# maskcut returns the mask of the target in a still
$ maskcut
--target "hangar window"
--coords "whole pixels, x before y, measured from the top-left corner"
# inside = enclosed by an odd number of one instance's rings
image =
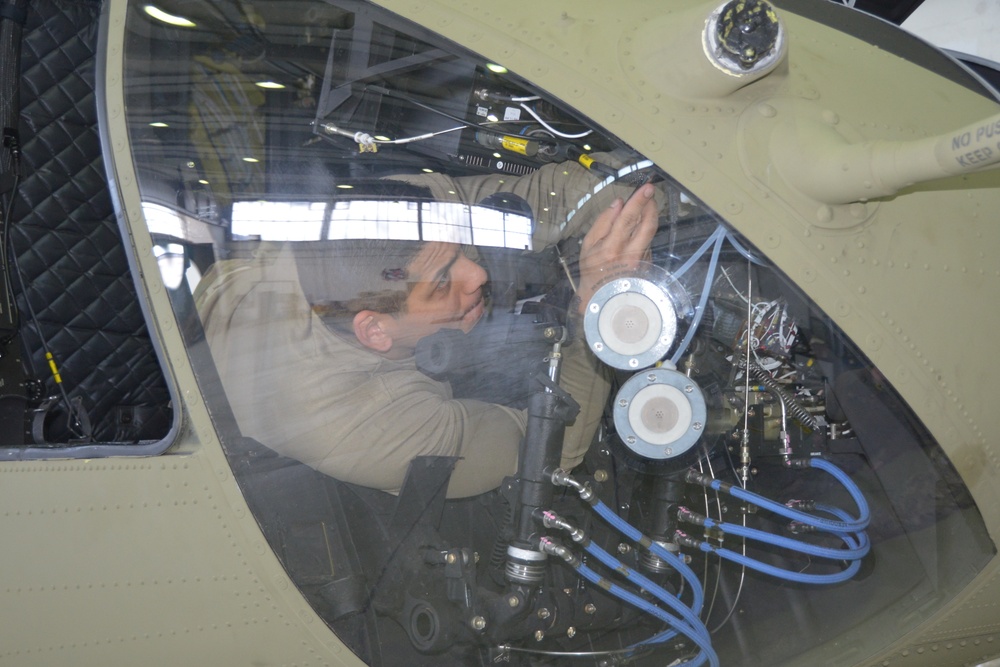
[[[187,23],[167,24],[132,4],[125,57],[129,131],[150,235],[158,248],[194,366],[235,474],[287,573],[341,640],[371,665],[537,664],[569,658],[581,664],[663,664],[700,655],[711,664],[763,665],[833,658],[845,641],[874,653],[894,633],[914,627],[958,592],[995,554],[979,512],[946,455],[894,389],[829,316],[719,215],[646,157],[523,78],[370,4],[349,0],[300,4],[184,1],[162,7]]]

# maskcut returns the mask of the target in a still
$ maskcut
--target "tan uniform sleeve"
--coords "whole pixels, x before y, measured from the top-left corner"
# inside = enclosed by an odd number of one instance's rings
[[[399,176],[393,178],[429,188],[434,199],[475,205],[487,197],[497,193],[511,193],[525,200],[534,213],[535,225],[533,236],[534,249],[538,250],[564,239],[585,234],[599,214],[618,197],[627,199],[635,189],[625,185],[605,185],[603,177],[591,172],[574,162],[546,164],[528,175],[519,177],[492,174],[479,176],[454,178],[439,174],[426,174]],[[600,154],[593,156],[616,168],[621,166],[625,156],[616,154]],[[658,191],[655,197],[661,206],[665,200],[665,195]]]
[[[209,276],[198,300],[206,334],[229,401],[243,434],[337,479],[391,492],[398,492],[413,457],[430,455],[459,457],[448,492],[449,497],[469,496],[495,489],[504,477],[516,472],[519,445],[525,431],[525,413],[494,404],[453,398],[447,386],[420,373],[408,362],[391,362],[353,346],[325,328],[308,308],[294,280],[275,267],[245,266],[233,262]],[[565,347],[561,384],[582,405],[580,414],[566,432],[562,466],[570,468],[579,463],[592,441],[608,392],[607,376],[582,340]]]
[[[199,311],[229,399],[242,431],[273,449],[338,479],[392,492],[400,489],[410,461],[418,455],[460,456],[447,494],[451,497],[469,496],[496,488],[504,477],[514,473],[526,418],[523,412],[484,402],[453,398],[448,386],[422,375],[413,364],[388,361],[330,332],[310,310],[298,284],[293,264],[278,263],[247,269],[229,269],[218,283],[199,298]],[[596,198],[591,191],[599,179],[576,164],[548,165],[523,178],[506,178],[495,175],[458,179],[435,175],[406,177],[430,188],[439,199],[474,203],[495,192],[512,192],[524,198],[536,213],[536,249],[561,237],[584,231],[615,196],[628,196],[631,188],[607,187]],[[563,349],[561,384],[581,406],[581,412],[566,431],[561,465],[571,469],[583,459],[599,424],[610,387],[609,373],[580,339]]]
[[[496,488],[504,477],[516,471],[518,448],[525,426],[524,412],[480,401],[452,399],[449,387],[418,372],[411,360],[396,363],[362,349],[327,329],[310,309],[298,285],[293,265],[281,259],[271,262],[222,262],[207,276],[196,298],[206,335],[229,402],[242,434],[337,479],[391,492],[398,492],[413,457],[429,455],[461,457],[453,474],[449,497],[475,495]]]

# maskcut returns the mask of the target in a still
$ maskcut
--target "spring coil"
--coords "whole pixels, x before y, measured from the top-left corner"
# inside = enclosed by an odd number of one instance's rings
[[[750,373],[778,397],[784,404],[789,413],[803,425],[815,431],[820,429],[820,425],[816,418],[806,410],[797,400],[790,396],[778,382],[765,370],[751,360],[750,365]],[[742,369],[746,367],[746,361],[740,358],[737,362],[737,366]]]

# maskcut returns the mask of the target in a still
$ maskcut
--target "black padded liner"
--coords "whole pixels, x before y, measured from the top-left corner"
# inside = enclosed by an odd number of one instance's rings
[[[83,0],[32,0],[22,42],[21,136],[23,147],[22,178],[13,218],[12,245],[18,257],[25,292],[16,278],[14,284],[22,317],[22,341],[32,374],[45,382],[46,396],[58,393],[35,324],[29,320],[25,300],[29,298],[41,329],[56,360],[69,397],[81,397],[97,441],[162,439],[170,427],[169,394],[143,317],[116,220],[101,152],[95,94],[95,71],[100,3]],[[50,441],[67,436],[54,433]]]

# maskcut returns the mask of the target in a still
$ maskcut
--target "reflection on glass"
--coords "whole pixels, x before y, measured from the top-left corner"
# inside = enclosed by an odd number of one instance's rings
[[[180,287],[184,277],[185,265],[184,247],[179,244],[170,243],[163,245],[155,245],[152,252],[156,258],[164,284],[169,290],[174,290]]]
[[[287,202],[246,201],[233,203],[231,229],[234,236],[248,238],[254,237],[267,240],[313,240],[321,238],[321,231],[326,212],[326,206],[320,203],[308,202]]]
[[[341,639],[370,664],[392,665],[551,661],[568,652],[583,660],[630,660],[644,666],[700,656],[712,664],[772,665],[849,638],[870,652],[954,596],[994,553],[976,507],[942,451],[890,386],[829,317],[723,220],[650,161],[523,80],[363,2],[322,2],[292,13],[280,1],[253,4],[253,37],[236,28],[251,23],[247,4],[192,2],[182,8],[199,29],[182,31],[152,24],[132,7],[126,81],[131,136],[150,230],[197,373],[219,423],[220,436],[258,520],[295,583]],[[640,548],[618,534],[623,523],[649,536],[657,547]],[[593,582],[591,568],[633,595]],[[262,90],[255,82],[289,80],[295,84]],[[148,127],[173,109],[169,127]]]

